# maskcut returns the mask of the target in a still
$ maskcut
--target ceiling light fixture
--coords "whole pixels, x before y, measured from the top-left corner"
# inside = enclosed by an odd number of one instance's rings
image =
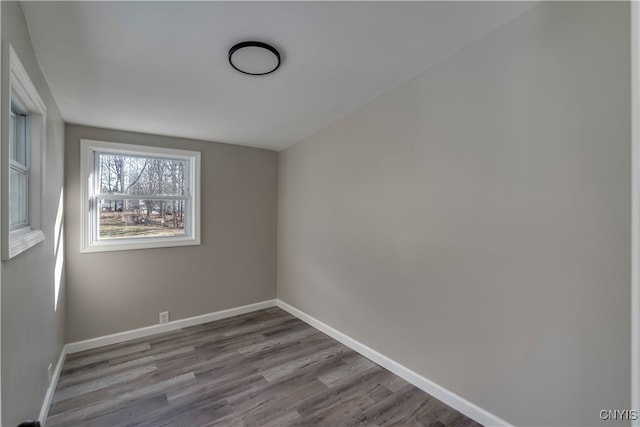
[[[272,45],[257,41],[245,41],[234,45],[229,51],[228,56],[229,62],[233,68],[242,73],[255,76],[259,76],[271,74],[279,68],[281,61],[280,53]]]

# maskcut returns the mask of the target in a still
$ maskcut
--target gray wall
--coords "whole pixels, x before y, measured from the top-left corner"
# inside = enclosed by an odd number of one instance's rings
[[[10,41],[46,105],[45,181],[43,207],[44,216],[43,229],[46,237],[45,241],[12,259],[3,263],[2,274],[1,342],[2,350],[2,425],[11,426],[29,418],[33,419],[38,417],[48,383],[48,364],[55,366],[62,349],[64,336],[64,269],[60,277],[60,293],[57,306],[55,300],[55,264],[54,229],[63,181],[64,139],[64,123],[46,82],[39,68],[21,9],[17,2],[2,1],[2,42]]]
[[[599,409],[628,408],[630,400],[630,52],[629,3],[543,3],[440,64],[280,154],[278,241],[278,297],[515,425],[601,425]]]
[[[146,326],[158,323],[158,312],[170,311],[172,321],[275,298],[276,290],[276,224],[278,155],[273,151],[208,142],[68,125],[66,129],[66,162],[65,181],[66,191],[67,287],[67,343]],[[80,254],[79,147],[80,139],[88,139],[193,150],[202,152],[201,246]]]

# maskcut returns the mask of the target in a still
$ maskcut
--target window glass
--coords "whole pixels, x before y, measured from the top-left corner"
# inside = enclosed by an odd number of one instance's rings
[[[126,155],[95,152],[96,162],[98,167],[96,196],[97,204],[100,207],[97,238],[102,239],[171,236],[185,236],[185,217],[188,213],[187,197],[188,191],[185,175],[188,166],[186,161],[177,159]],[[134,198],[126,198],[112,197],[116,195],[137,196]],[[158,199],[158,195],[164,198]]]
[[[9,207],[10,229],[14,229],[24,227],[29,225],[28,198],[28,176],[26,171],[17,169],[12,166],[10,169],[9,190],[10,196]]]
[[[10,137],[11,144],[10,145],[10,156],[11,160],[26,167],[27,167],[27,116],[25,115],[16,113],[12,107],[11,112]]]
[[[29,172],[27,162],[27,150],[28,146],[27,133],[27,116],[16,112],[12,107],[10,113],[10,128],[9,137],[10,141],[9,188],[9,224],[10,230],[29,226]]]
[[[117,199],[102,199],[98,227],[99,231],[98,235],[99,239],[109,239],[143,237],[156,237],[185,236],[185,218],[187,207],[185,200],[170,200],[136,199],[125,200]]]

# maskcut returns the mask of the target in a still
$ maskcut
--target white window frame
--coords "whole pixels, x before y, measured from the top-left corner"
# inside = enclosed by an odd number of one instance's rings
[[[183,246],[200,245],[200,152],[175,149],[82,139],[80,143],[81,149],[81,252],[85,253]],[[139,237],[112,239],[97,239],[97,218],[99,206],[97,202],[95,177],[97,165],[95,158],[95,153],[109,153],[136,156],[173,158],[188,162],[189,198],[187,202],[189,207],[185,221],[185,236]],[[119,197],[114,195],[114,200]]]
[[[12,258],[45,240],[45,236],[43,231],[42,202],[44,183],[44,153],[46,138],[46,107],[19,58],[12,46],[8,42],[3,45],[2,76],[2,145],[0,154],[2,161],[1,193],[2,205],[0,212],[1,219],[2,251],[2,259],[7,260]],[[9,150],[10,112],[13,104],[19,111],[27,116],[28,158],[29,167],[28,176],[28,212],[29,224],[14,230],[10,230],[9,219],[9,191],[10,159]]]

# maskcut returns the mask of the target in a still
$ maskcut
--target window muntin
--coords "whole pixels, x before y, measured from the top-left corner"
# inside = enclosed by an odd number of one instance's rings
[[[178,246],[199,244],[199,171],[200,153],[190,151],[83,140],[81,146],[83,161],[83,182],[88,182],[87,195],[88,206],[82,208],[87,214],[83,221],[83,233],[82,252],[149,248],[153,247]]]

